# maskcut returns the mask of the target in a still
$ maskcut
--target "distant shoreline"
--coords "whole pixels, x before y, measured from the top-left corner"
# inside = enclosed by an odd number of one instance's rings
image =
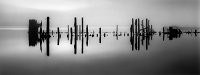
[[[0,28],[0,30],[28,30],[28,28]]]

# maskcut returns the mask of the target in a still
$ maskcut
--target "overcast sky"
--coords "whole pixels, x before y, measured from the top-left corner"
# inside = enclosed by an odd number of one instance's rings
[[[81,17],[84,17],[85,21],[86,24],[94,26],[112,26],[116,25],[127,26],[131,24],[131,18],[149,18],[152,25],[154,25],[155,29],[159,29],[163,26],[173,25],[190,26],[198,26],[199,18],[199,0],[0,0],[0,27],[28,27],[28,20],[31,19],[36,19],[44,21],[47,16],[50,16],[51,20],[51,26],[54,27],[64,27],[69,24],[70,25],[74,24],[73,23],[73,18],[78,16],[78,20],[79,22]],[[79,24],[82,22],[78,23]]]

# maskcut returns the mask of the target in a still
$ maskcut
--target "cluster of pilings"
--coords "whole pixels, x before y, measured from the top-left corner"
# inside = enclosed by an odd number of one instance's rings
[[[83,51],[84,47],[84,35],[86,38],[86,46],[88,46],[89,33],[88,29],[88,25],[86,25],[86,29],[85,30],[87,31],[84,32],[84,20],[82,16],[81,21],[81,25],[78,25],[77,23],[77,19],[75,16],[74,21],[74,26],[72,27],[71,28],[68,24],[67,29],[68,29],[66,33],[67,33],[67,39],[70,40],[70,44],[73,44],[73,40],[74,42],[74,54],[77,54],[77,41],[80,40],[82,41],[81,45],[82,43],[81,47],[82,45],[81,49],[82,47],[81,52],[81,53],[85,52]],[[58,40],[58,44],[59,46],[59,41],[61,40],[59,40],[61,36],[60,33],[61,33],[59,29],[59,27],[57,28]]]
[[[81,21],[81,25],[78,25],[77,23],[77,19],[75,16],[74,20],[74,24],[71,28],[68,24],[67,27],[67,32],[61,32],[59,27],[57,27],[57,31],[54,32],[52,29],[50,33],[50,19],[48,16],[46,22],[46,31],[42,29],[42,21],[41,23],[37,23],[37,20],[31,19],[29,21],[29,32],[28,30],[29,36],[29,46],[36,46],[38,41],[40,44],[40,49],[42,53],[42,44],[46,39],[46,55],[49,56],[50,54],[49,46],[51,34],[53,37],[54,33],[56,33],[58,37],[57,44],[58,45],[60,44],[61,34],[62,33],[67,33],[67,39],[70,40],[70,44],[73,44],[74,46],[74,54],[77,54],[78,50],[77,49],[77,41],[80,40],[81,40],[81,52],[83,55],[84,51],[84,45],[88,46],[88,43],[89,37],[95,37],[95,36],[99,38],[99,43],[102,43],[102,37],[104,37],[108,36],[109,33],[113,33],[113,37],[114,35],[116,38],[116,40],[118,40],[120,36],[126,36],[130,37],[130,41],[132,48],[132,52],[135,48],[135,50],[140,50],[140,45],[145,46],[146,50],[147,50],[149,45],[150,45],[150,39],[151,41],[153,36],[156,32],[153,29],[152,25],[150,25],[150,20],[148,19],[138,19],[140,18],[134,19],[132,17],[132,23],[130,27],[130,32],[119,32],[119,27],[120,26],[116,25],[116,30],[112,32],[102,32],[103,29],[100,26],[98,29],[98,33],[95,33],[94,30],[89,31],[89,27],[87,24],[84,28],[84,20],[82,16]],[[163,26],[163,31],[158,33],[160,37],[162,33],[163,35],[163,39],[164,41],[166,35],[169,39],[169,40],[173,40],[173,38],[180,38],[181,34],[186,33],[186,34],[190,34],[194,33],[196,37],[199,32],[196,31],[198,30],[192,31],[183,32],[179,29],[176,29],[172,27],[170,27],[167,29],[166,30]]]
[[[38,32],[38,28],[42,26],[42,23],[38,23],[37,20],[33,19],[30,19],[29,22],[29,28],[28,33],[30,34],[29,37],[29,46],[33,46],[37,45],[37,42],[40,41],[39,38]],[[32,38],[33,37],[35,38]]]
[[[146,47],[148,50],[149,41],[150,37],[152,40],[152,35],[155,33],[152,28],[152,25],[149,24],[149,20],[147,18],[146,20],[146,24],[144,24],[144,20],[140,21],[140,19],[135,19],[135,23],[133,18],[132,20],[132,24],[130,28],[130,33],[124,32],[124,36],[130,36],[132,48],[133,51],[134,44],[135,45],[135,49],[138,50],[140,49],[140,41],[142,41],[141,43],[143,46],[145,38],[146,40]],[[86,38],[86,39],[85,43],[87,47],[88,45],[88,41],[90,36],[92,37],[96,36],[95,35],[94,29],[92,32],[89,32],[89,28],[87,24],[85,28],[84,27],[84,20],[82,16],[81,21],[81,25],[78,25],[77,23],[77,19],[75,16],[74,21],[74,26],[72,27],[71,28],[68,24],[67,27],[67,39],[70,40],[70,44],[73,44],[73,40],[74,42],[74,54],[77,54],[77,41],[80,40],[81,40],[81,47],[82,45],[81,53],[84,53],[84,38]],[[58,45],[59,45],[61,36],[61,33],[64,33],[60,31],[60,29],[61,28],[57,27],[57,32],[54,32],[53,29],[51,33],[50,30],[50,19],[51,18],[47,17],[46,30],[45,32],[42,28],[42,23],[38,25],[34,24],[32,24],[32,21],[28,21],[30,22],[29,27],[30,32],[29,35],[30,35],[29,38],[35,38],[36,35],[37,40],[41,40],[40,41],[40,48],[42,52],[42,41],[46,40],[46,50],[47,48],[46,53],[48,57],[50,55],[49,48],[50,37],[55,33],[56,33],[58,37],[57,44]],[[102,28],[100,27],[99,27],[99,31],[96,35],[98,38],[99,36],[99,43],[102,43],[102,36],[105,37],[106,37],[108,33],[112,33],[110,32],[102,32]],[[113,36],[116,36],[117,41],[118,39],[119,38],[117,37],[122,36],[122,32],[119,32],[118,28],[118,24],[116,27],[116,31],[113,32]],[[38,41],[33,40],[35,45],[34,46],[36,45]],[[38,33],[38,28],[40,28],[40,30]],[[40,37],[37,37],[38,35],[39,32]],[[31,36],[33,32],[34,36]],[[32,43],[30,40],[29,43]],[[135,41],[135,44],[134,43]]]
[[[152,38],[153,34],[157,33],[153,30],[152,25],[150,25],[150,21],[149,19],[145,19],[146,22],[143,21],[145,20],[140,20],[139,18],[134,20],[132,17],[132,23],[130,29],[130,42],[132,46],[132,50],[134,50],[135,47],[136,50],[140,50],[140,44],[144,45],[144,40],[146,40],[146,49],[147,51],[149,44],[150,46],[150,38],[152,41]]]
[[[42,28],[42,20],[41,23],[37,23],[37,20],[33,19],[30,19],[29,22],[28,37],[29,35],[29,46],[36,46],[38,41],[39,43],[40,41],[40,49],[42,53],[42,44],[46,39],[46,52],[47,50],[46,55],[49,56],[49,38],[51,37],[50,34],[49,29],[50,31],[49,23],[50,25],[49,21],[50,23],[49,19],[51,18],[47,17],[47,21],[46,30],[45,32]]]
[[[162,33],[161,31],[159,32],[159,36],[161,36],[161,33],[163,37],[162,37],[164,42],[165,38],[165,37],[169,39],[169,40],[173,40],[175,38],[180,38],[183,33],[188,34],[195,34],[196,37],[199,32],[200,34],[200,32],[196,31],[198,30],[196,28],[193,32],[192,30],[190,31],[183,32],[182,30],[176,27],[177,28],[169,26],[167,29],[167,27],[163,27],[162,29]]]
[[[113,36],[116,36],[116,40],[120,39],[119,38],[119,36],[126,36],[130,37],[130,41],[132,48],[132,50],[140,50],[140,43],[142,46],[146,46],[146,50],[147,50],[149,45],[150,45],[150,39],[151,41],[153,36],[156,32],[153,29],[152,25],[150,25],[150,20],[148,19],[138,19],[140,18],[134,19],[132,17],[132,23],[130,27],[130,32],[119,32],[119,28],[117,24],[116,26],[116,30],[112,32],[102,32],[103,30],[100,26],[98,29],[98,33],[95,33],[94,30],[90,32],[89,30],[89,26],[87,24],[84,28],[84,20],[82,16],[81,21],[81,25],[78,25],[77,23],[77,19],[75,16],[74,20],[74,24],[71,28],[68,24],[67,27],[67,32],[61,32],[59,27],[57,27],[57,31],[54,32],[52,29],[50,33],[50,19],[51,18],[47,17],[46,22],[46,30],[43,30],[42,27],[42,22],[40,23],[36,22],[38,21],[34,19],[30,19],[29,22],[29,28],[28,32],[29,36],[29,46],[36,46],[39,41],[40,45],[40,49],[42,53],[42,44],[46,39],[46,55],[49,56],[50,54],[49,46],[50,42],[50,37],[54,35],[54,33],[56,33],[58,37],[57,44],[58,45],[60,44],[61,34],[62,33],[67,33],[67,39],[70,40],[70,44],[73,44],[74,46],[74,54],[76,54],[78,53],[77,46],[78,42],[76,41],[81,40],[81,52],[83,55],[84,51],[84,45],[88,46],[88,43],[89,37],[95,37],[95,36],[99,38],[99,43],[102,43],[102,37],[104,37],[108,36],[109,33],[113,33]],[[194,31],[182,32],[180,29],[175,29],[171,27],[168,27],[170,28],[165,31],[166,29],[163,28],[163,32],[159,32],[159,35],[163,34],[163,40],[165,39],[164,37],[166,36],[171,40],[174,38],[179,38],[181,35],[183,33],[189,34],[194,33],[196,37],[196,34],[200,32],[197,32],[197,30]]]
[[[170,27],[168,29],[165,29],[165,27],[163,27],[162,35],[163,34],[163,42],[165,40],[165,36],[167,36],[167,38],[169,38],[169,40],[173,40],[173,38],[180,38],[181,37],[182,31],[179,29],[177,28]],[[161,36],[161,32],[159,32],[159,36]],[[168,30],[166,31],[166,30]]]

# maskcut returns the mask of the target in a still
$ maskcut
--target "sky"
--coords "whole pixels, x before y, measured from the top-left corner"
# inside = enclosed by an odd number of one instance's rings
[[[200,23],[199,20],[200,15],[199,12],[200,12],[199,7],[199,0],[0,0],[0,28],[17,28],[24,27],[24,28],[28,27],[28,20],[31,19],[36,19],[43,22],[44,25],[46,21],[45,17],[49,16],[50,17],[51,25],[51,27],[66,27],[66,25],[71,25],[72,27],[73,23],[74,17],[78,17],[78,24],[81,24],[81,17],[84,17],[85,24],[87,24],[90,26],[102,26],[102,27],[119,25],[120,26],[130,26],[131,22],[131,18],[139,18],[143,19],[147,18],[150,19],[150,24],[152,24],[154,29],[158,30],[165,26],[175,25],[179,26],[198,27]]]

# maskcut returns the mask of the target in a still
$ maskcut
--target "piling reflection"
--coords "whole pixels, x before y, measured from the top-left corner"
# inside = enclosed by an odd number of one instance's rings
[[[29,22],[28,36],[29,38],[29,46],[36,46],[39,42],[40,44],[40,49],[42,53],[42,45],[46,40],[46,55],[49,56],[50,54],[50,50],[49,46],[50,42],[50,38],[53,36],[54,38],[54,33],[58,34],[57,35],[57,45],[60,45],[60,41],[62,33],[63,34],[67,34],[67,40],[71,42],[69,43],[74,46],[74,54],[78,54],[76,53],[80,50],[77,49],[77,41],[81,41],[81,51],[82,55],[84,52],[84,46],[89,46],[89,41],[88,43],[89,38],[99,37],[99,43],[103,43],[102,40],[102,38],[106,38],[109,34],[112,34],[115,38],[116,36],[116,41],[119,40],[119,37],[129,37],[130,39],[130,46],[131,44],[132,51],[137,50],[139,51],[143,45],[147,51],[150,45],[150,41],[153,40],[153,37],[156,33],[157,32],[153,29],[153,25],[150,24],[150,20],[146,18],[147,19],[142,19],[138,18],[136,19],[132,18],[130,28],[130,32],[120,32],[119,27],[120,26],[116,25],[116,30],[115,30],[112,32],[107,32],[101,27],[98,28],[98,32],[96,34],[95,30],[88,31],[90,30],[88,24],[84,29],[84,20],[82,16],[81,21],[81,25],[78,25],[77,23],[77,19],[75,16],[74,21],[74,26],[70,27],[70,25],[67,25],[67,29],[66,32],[62,32],[59,27],[57,27],[57,31],[51,30],[50,29],[50,19],[51,18],[47,17],[46,22],[46,31],[42,29],[43,28],[42,23],[42,22],[39,23],[38,21],[34,19],[30,19]],[[197,30],[189,31],[182,32],[181,29],[172,27],[163,27],[163,30],[158,33],[161,38],[161,34],[164,42],[165,38],[168,38],[169,40],[173,40],[175,38],[180,38],[182,34],[195,34],[196,37],[199,32]],[[85,42],[84,40],[85,38]]]

